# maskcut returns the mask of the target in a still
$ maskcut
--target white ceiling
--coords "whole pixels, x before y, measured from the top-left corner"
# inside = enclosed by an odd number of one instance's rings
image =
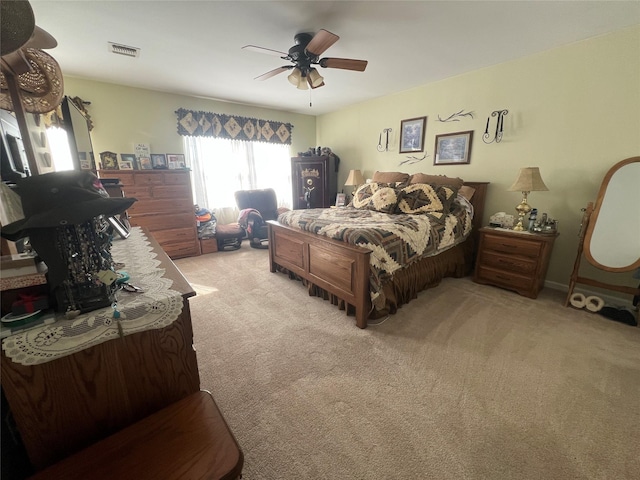
[[[640,1],[252,1],[81,1],[31,0],[37,23],[57,39],[58,46],[48,52],[59,62],[65,75],[192,96],[223,100],[312,115],[323,114],[346,106],[500,63],[640,23]],[[299,32],[316,32],[322,27],[342,37],[321,56],[363,59],[370,61],[365,73],[333,69],[320,69],[327,85],[311,92],[313,107],[309,107],[310,91],[299,91],[287,81],[287,73],[256,82],[255,77],[287,63],[277,57],[240,49],[245,45],[251,44],[286,52],[294,43],[293,36]],[[141,55],[136,59],[113,54],[108,51],[109,41],[141,48]]]

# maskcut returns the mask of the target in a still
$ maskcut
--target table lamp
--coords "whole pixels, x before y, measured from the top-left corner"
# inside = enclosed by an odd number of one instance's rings
[[[518,214],[518,222],[513,228],[514,231],[524,231],[523,222],[524,216],[530,212],[531,208],[527,202],[527,197],[530,191],[548,191],[547,187],[544,183],[540,174],[539,167],[524,167],[526,168],[521,168],[517,178],[508,191],[521,191],[523,195],[523,198],[520,204],[515,207]]]
[[[366,183],[361,172],[358,168],[355,170],[350,170],[348,177],[344,185],[347,186],[353,186],[352,197],[355,193],[359,185]]]

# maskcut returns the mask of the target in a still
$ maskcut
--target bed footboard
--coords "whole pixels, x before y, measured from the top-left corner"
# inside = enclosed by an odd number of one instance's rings
[[[275,221],[268,221],[269,235],[269,260],[271,272],[276,272],[278,266],[286,269],[334,295],[354,307],[357,327],[366,328],[371,303],[369,289],[369,250],[285,226]]]

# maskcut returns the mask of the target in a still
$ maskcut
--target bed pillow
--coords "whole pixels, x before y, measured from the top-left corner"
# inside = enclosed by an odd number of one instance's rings
[[[471,201],[471,199],[475,193],[475,189],[473,187],[466,185],[464,185],[459,189],[458,194],[462,195],[467,201]]]
[[[457,177],[448,177],[444,175],[431,175],[422,173],[412,174],[409,183],[414,184],[421,183],[435,185],[450,185],[456,187],[456,190],[459,190],[463,185],[464,181]]]
[[[398,195],[395,187],[395,183],[384,183],[373,182],[360,186],[356,191],[352,200],[352,204],[355,208],[371,210],[377,211],[383,213],[395,213],[398,202]]]
[[[398,211],[407,214],[413,214],[443,212],[448,212],[457,195],[457,191],[449,185],[433,185],[421,183],[414,183],[399,189]]]
[[[372,182],[383,183],[392,183],[396,182],[401,183],[408,182],[410,178],[410,174],[399,172],[384,172],[376,171],[372,178]]]

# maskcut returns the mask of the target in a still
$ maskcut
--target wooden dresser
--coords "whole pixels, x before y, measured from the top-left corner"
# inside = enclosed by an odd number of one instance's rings
[[[152,238],[147,236],[165,277],[172,280],[171,288],[182,295],[183,308],[177,319],[164,328],[146,330],[105,341],[76,353],[35,365],[26,365],[14,362],[3,348],[0,361],[2,387],[30,461],[36,471],[44,468],[198,391],[200,382],[188,299],[196,294],[193,288]],[[2,443],[10,442],[10,438],[3,438]]]
[[[134,197],[138,200],[127,211],[131,226],[139,226],[147,228],[162,247],[169,257],[176,258],[200,255],[200,244],[197,237],[197,230],[191,186],[190,170],[123,171],[119,170],[100,170],[99,174],[100,178],[119,178],[125,197]]]
[[[558,234],[551,234],[547,235],[515,232],[508,230],[485,227],[479,230],[480,238],[474,276],[473,280],[477,283],[488,284],[515,291],[526,297],[535,298],[543,287],[553,245]]]

